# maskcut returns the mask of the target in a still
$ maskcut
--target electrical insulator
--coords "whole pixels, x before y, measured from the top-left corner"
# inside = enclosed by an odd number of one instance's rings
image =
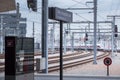
[[[115,25],[114,30],[114,36],[117,37],[118,37],[118,29],[117,25]]]
[[[70,31],[65,31],[66,34],[70,33],[68,32]]]
[[[98,42],[100,39],[100,35],[98,38]]]
[[[27,5],[30,10],[31,7],[32,11],[38,12],[37,11],[37,0],[27,0]]]

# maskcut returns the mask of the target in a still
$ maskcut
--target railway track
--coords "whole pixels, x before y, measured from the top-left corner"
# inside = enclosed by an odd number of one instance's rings
[[[91,53],[86,53],[80,52],[78,53],[77,51],[76,53],[64,54],[63,59],[63,63],[64,61],[63,66],[64,70],[65,68],[74,67],[74,66],[82,64],[93,61],[93,57],[89,57],[94,55]],[[48,61],[49,66],[48,67],[48,71],[50,72],[54,71],[59,70],[59,55],[55,55],[57,56],[49,56]],[[4,70],[4,62],[0,62],[0,72],[3,72]],[[97,55],[97,59],[99,59],[109,55],[109,53],[105,53],[107,54],[102,54],[98,56]],[[1,58],[0,56],[0,59],[4,59],[3,56],[3,54]],[[88,57],[90,58],[82,59],[86,57]],[[36,60],[35,62],[35,68],[36,66]],[[37,56],[39,55],[34,55]]]
[[[5,64],[4,61],[5,61],[4,58],[5,57],[4,54],[1,54],[0,57],[0,72],[3,72],[4,70],[5,65],[4,67]],[[53,56],[53,54],[49,54],[48,60],[50,60],[50,61],[47,62],[49,63],[53,62],[51,60],[54,59],[54,61],[53,61],[54,63],[56,58],[57,59],[59,59],[59,55],[58,55]],[[74,56],[78,55],[78,52],[73,52],[75,53],[64,54],[63,58],[64,57],[67,57]],[[36,57],[38,58],[38,55],[40,59],[41,55],[42,54],[35,54],[35,58],[34,62],[35,64],[34,64],[36,68]],[[20,56],[23,57],[24,57],[24,55]],[[24,61],[19,61],[22,62]],[[80,53],[82,53],[81,51]],[[59,60],[57,60],[57,61],[58,61]]]
[[[65,56],[63,56],[63,61],[66,61],[73,60],[85,57],[93,55],[94,54],[89,54],[91,53],[87,54],[80,53],[76,53],[71,55],[70,54]],[[57,58],[53,58],[48,60],[48,64],[58,63],[59,61],[59,57],[55,57]]]
[[[87,55],[87,54],[83,56],[87,57],[89,58],[84,59],[86,58],[82,59],[82,58],[78,60],[75,60],[67,62],[64,61],[63,65],[63,69],[69,68],[72,67],[83,64],[93,61],[93,55]],[[51,72],[58,70],[59,70],[59,64],[57,64],[48,68],[48,71]],[[102,54],[97,56],[97,59],[100,59],[105,57],[109,55],[111,53],[104,53]],[[91,57],[90,58],[90,56],[91,56]]]

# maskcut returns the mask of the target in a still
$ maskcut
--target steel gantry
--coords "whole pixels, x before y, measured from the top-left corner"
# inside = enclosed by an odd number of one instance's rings
[[[115,26],[115,22],[116,18],[119,19],[120,19],[120,15],[109,15],[106,17],[111,18],[112,18],[113,25],[112,23],[113,27],[112,25],[112,58],[113,56],[114,51],[117,52],[117,37],[113,36],[116,34],[114,31]],[[117,34],[118,34],[119,33],[117,33]]]
[[[69,25],[70,26],[69,29],[64,29],[68,31],[71,30],[69,31],[74,30],[72,31],[77,30],[81,30],[79,29],[70,29],[71,26],[70,25],[71,24],[88,24],[89,28],[88,30],[89,32],[86,32],[88,33],[93,33],[95,32],[90,32],[90,31],[90,30],[94,30],[94,28],[92,29],[90,29],[90,24],[94,24],[94,22],[92,21],[81,21],[77,22],[73,22],[69,23]],[[112,27],[111,28],[105,28],[100,30],[112,30],[110,31],[101,32],[99,31],[97,32],[97,28],[95,33],[98,34],[97,33],[112,33],[113,36],[113,32]],[[108,23],[112,25],[110,26],[113,26],[113,21],[98,21],[97,20],[96,25],[99,24],[103,24]],[[71,45],[71,50],[74,51],[73,47],[75,46],[73,46],[74,42],[73,44],[74,36],[72,36],[71,39],[72,40]],[[59,22],[48,22],[48,24],[59,24]],[[87,33],[85,32],[87,31],[82,31],[84,32],[76,32],[72,33],[72,35],[76,33]],[[64,32],[64,38],[66,37]],[[65,48],[67,47],[64,47],[64,50],[66,50]],[[68,23],[64,23],[64,24],[68,24]],[[110,42],[113,42],[113,38],[112,41]],[[65,44],[67,43],[65,42],[64,42]],[[93,63],[95,63],[94,61]],[[96,34],[96,36],[97,36],[97,35]],[[111,37],[112,37],[112,36],[111,35]],[[96,39],[96,38],[95,37],[95,39]],[[65,41],[66,40],[64,40],[64,41]],[[94,42],[94,44],[95,44],[95,43]],[[113,47],[112,48],[113,50]],[[67,51],[65,51],[65,52],[66,52]],[[95,56],[96,56],[96,55],[95,54]]]

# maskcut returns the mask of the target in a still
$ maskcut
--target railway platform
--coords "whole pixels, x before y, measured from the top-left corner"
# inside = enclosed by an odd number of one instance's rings
[[[109,67],[109,76],[107,76],[107,68],[104,64],[103,61],[104,59],[97,60],[97,64],[93,64],[93,62],[88,63],[84,64],[74,67],[69,68],[64,70],[63,72],[64,74],[63,73],[64,77],[63,80],[120,80],[120,69],[119,71],[120,65],[120,53],[115,53],[111,56],[112,55],[108,56],[112,59],[112,63]],[[35,74],[36,80],[40,79],[41,80],[59,80],[59,71],[55,71],[57,72],[53,72],[45,75],[43,74]]]
[[[74,67],[68,68],[69,69],[64,69],[63,74],[64,77],[63,80],[120,80],[120,69],[119,71],[120,65],[120,53],[113,53],[115,54],[111,57],[111,54],[110,56],[112,60],[112,63],[109,68],[110,69],[109,74],[109,76],[107,76],[107,69],[103,62],[103,59],[97,60],[97,64],[93,64],[93,62],[91,62],[84,64]],[[43,74],[35,73],[35,80],[59,80],[59,71],[54,71],[56,72],[52,72],[48,74]],[[0,73],[0,80],[4,80],[4,72],[2,73]]]
[[[105,59],[103,58],[99,60],[97,60],[97,64],[93,64],[93,62],[91,62],[84,64],[74,67],[64,70],[64,74],[67,74],[78,75],[78,74],[82,76],[106,76],[107,74],[107,66],[105,66],[103,60]],[[108,58],[109,56],[112,60],[112,63],[109,67],[109,76],[120,76],[120,69],[119,71],[120,65],[120,53],[114,53],[113,56],[109,55]],[[54,72],[54,74],[57,74],[57,72]]]

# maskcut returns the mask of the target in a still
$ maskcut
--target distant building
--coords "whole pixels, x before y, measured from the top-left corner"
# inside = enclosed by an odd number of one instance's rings
[[[20,19],[18,19],[16,14],[15,13],[13,14],[0,14],[0,45],[1,51],[0,52],[5,52],[3,51],[4,49],[4,43],[5,45],[4,41],[6,40],[4,40],[5,36],[13,36],[26,37],[27,30],[26,27],[27,29],[26,18],[21,18],[20,16]]]

